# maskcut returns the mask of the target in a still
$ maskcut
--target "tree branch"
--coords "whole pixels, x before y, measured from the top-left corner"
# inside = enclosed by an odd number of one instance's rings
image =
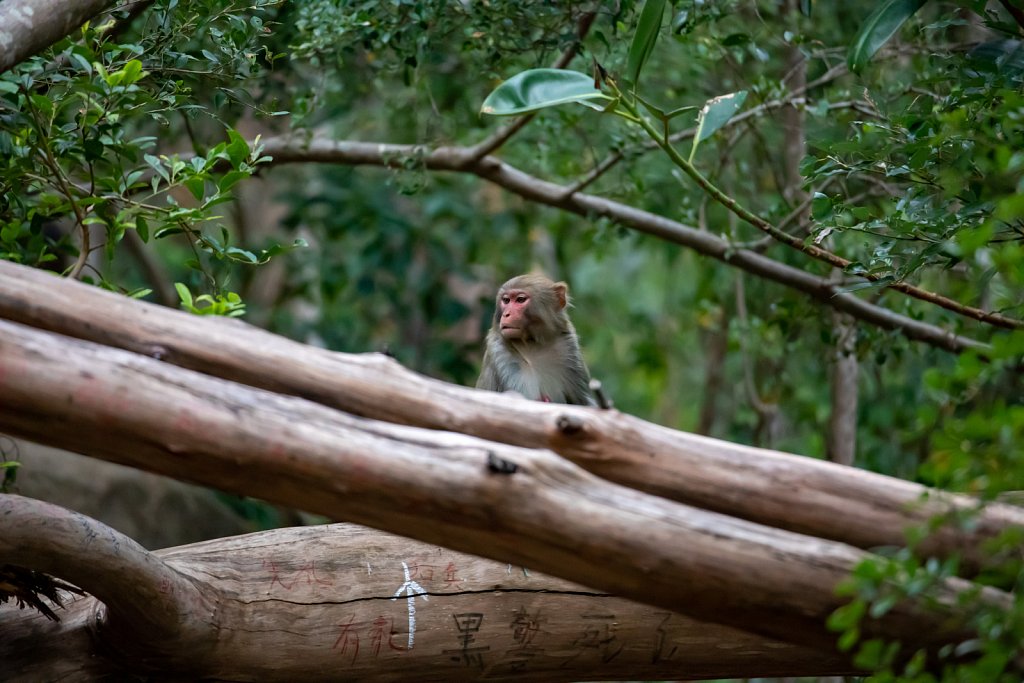
[[[143,469],[249,495],[547,572],[621,597],[830,652],[836,639],[824,626],[829,615],[845,602],[834,590],[869,554],[851,547],[692,508],[604,481],[546,450],[519,448],[448,432],[419,429],[359,418],[295,397],[280,395],[191,371],[132,353],[0,320],[0,430]],[[937,582],[931,601],[902,600],[881,618],[864,621],[865,634],[908,642],[933,650],[971,636],[959,599],[977,586],[957,578]],[[568,417],[567,407],[490,394],[494,407],[509,409],[535,403],[555,419]],[[1007,593],[980,588],[981,602],[1005,608]],[[577,408],[577,414],[610,412]],[[464,406],[450,402],[446,407],[457,412]],[[389,396],[394,403],[405,390]]]
[[[722,238],[684,225],[673,220],[601,197],[581,193],[569,194],[566,187],[531,176],[491,156],[473,162],[466,148],[452,147],[429,148],[424,146],[330,140],[318,138],[307,141],[276,137],[264,140],[264,152],[273,158],[272,164],[295,163],[334,163],[350,165],[368,165],[401,168],[405,160],[417,158],[428,170],[464,172],[479,176],[529,200],[588,217],[604,217],[630,228],[695,250],[700,253],[802,292],[823,303],[883,329],[897,330],[909,338],[959,353],[971,348],[983,354],[988,347],[983,343],[869,303],[850,294],[841,292],[840,287],[826,279],[778,262],[755,252],[737,248]]]
[[[749,224],[770,235],[778,241],[815,259],[840,269],[850,266],[852,262],[825,249],[779,230],[768,221],[746,208],[711,182],[671,144],[661,137],[657,127],[632,105],[623,100],[622,104],[626,107],[648,134],[665,152],[677,167],[681,169],[703,190],[724,207]],[[883,284],[883,286],[949,310],[960,315],[1008,329],[1024,328],[1024,321],[965,305],[949,298],[900,281]],[[886,276],[875,273],[866,272],[859,275],[870,282],[882,282]]]
[[[214,608],[212,603],[189,581],[128,537],[93,519],[51,504],[15,495],[0,495],[0,554],[5,562],[59,576],[92,594],[106,605],[106,611],[97,618],[97,629],[112,646],[120,642],[149,651],[177,652],[182,648],[207,648],[215,634],[206,617]]]
[[[452,614],[477,613],[483,624],[472,645],[483,648],[488,678],[534,683],[636,677],[652,680],[782,675],[807,676],[857,672],[843,654],[801,647],[632,602],[553,577],[349,524],[333,524],[262,532],[157,551],[156,555],[181,577],[199,577],[205,591],[217,596],[217,610],[201,615],[211,624],[210,644],[200,654],[181,643],[173,653],[148,651],[142,663],[125,661],[110,652],[110,645],[91,631],[92,615],[103,608],[92,598],[77,599],[61,612],[61,623],[40,628],[40,616],[27,611],[0,610],[0,655],[6,680],[43,681],[105,681],[156,670],[158,680],[257,680],[263,683],[420,680],[425,670],[433,680],[476,680],[461,653]],[[604,651],[579,645],[580,634],[590,627],[602,628],[614,618],[613,645]],[[121,573],[106,577],[132,590],[135,574]],[[64,569],[91,561],[85,552],[66,559]],[[7,520],[0,516],[0,534],[7,534]]]
[[[532,120],[535,114],[530,114],[515,119],[470,149],[469,155],[472,160],[478,161],[498,149],[527,124]],[[560,56],[554,63],[551,68],[562,69],[566,67],[577,54],[581,43],[589,31],[597,13],[589,10],[580,16],[577,23],[577,39]]]
[[[3,0],[0,4],[0,26],[4,35],[3,48],[0,52],[0,74],[62,39],[94,16],[113,4],[114,0]]]
[[[550,449],[608,480],[706,509],[867,548],[904,544],[906,528],[924,526],[940,514],[964,515],[977,508],[977,500],[949,495],[913,483],[803,457],[748,447],[670,430],[612,410],[592,410],[520,400],[461,387],[416,375],[381,354],[350,355],[309,347],[235,320],[202,317],[142,302],[27,267],[0,261],[0,317],[63,334],[123,348],[211,375],[312,400],[359,416],[439,430],[457,430],[474,436],[528,448]],[[1024,526],[1024,509],[991,504],[976,512],[970,532],[958,525],[938,527],[918,548],[921,553],[943,556],[959,552],[965,566],[979,567],[985,560],[984,544],[1011,526]],[[0,373],[0,405],[6,400]]]

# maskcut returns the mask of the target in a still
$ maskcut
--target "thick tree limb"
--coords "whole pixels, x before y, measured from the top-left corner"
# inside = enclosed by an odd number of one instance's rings
[[[264,151],[273,158],[275,164],[303,162],[402,167],[408,158],[415,159],[431,170],[465,172],[475,174],[527,199],[588,217],[605,217],[627,227],[683,246],[806,294],[818,301],[878,327],[896,330],[909,338],[954,352],[972,349],[984,352],[988,345],[867,302],[849,293],[842,293],[836,283],[781,263],[755,252],[735,247],[725,240],[708,232],[698,230],[669,219],[604,198],[572,191],[568,188],[533,177],[491,156],[474,161],[467,148],[443,147],[433,149],[421,146],[329,140],[316,138],[308,142],[277,137],[264,140]]]
[[[0,495],[0,555],[4,562],[58,576],[96,596],[107,609],[94,617],[97,634],[113,649],[122,650],[138,648],[148,656],[180,655],[182,648],[198,654],[216,637],[208,616],[215,610],[213,601],[193,584],[129,538],[90,518],[54,505],[14,495]],[[5,639],[11,633],[4,629]]]
[[[643,603],[830,652],[836,637],[824,629],[825,620],[842,602],[834,590],[868,554],[849,546],[775,529],[682,505],[606,482],[547,451],[514,447],[447,432],[430,431],[357,418],[302,399],[272,393],[190,371],[136,354],[0,321],[0,431],[147,470],[363,524],[456,549],[526,566]],[[933,649],[971,636],[958,602],[972,584],[955,578],[936,586],[935,603],[902,602],[881,619],[862,623],[863,632]],[[508,407],[535,402],[494,394],[495,405]],[[1006,606],[1007,595],[985,588],[980,598]],[[571,419],[560,406],[539,404],[556,419]]]
[[[5,71],[62,39],[91,18],[113,4],[113,0],[3,0],[0,4],[0,73]]]
[[[354,414],[397,423],[470,434],[486,439],[533,448],[548,448],[606,479],[710,510],[866,548],[905,544],[905,529],[927,524],[934,516],[950,512],[963,513],[977,506],[971,498],[946,495],[913,483],[808,458],[744,446],[667,429],[622,413],[518,401],[425,378],[378,354],[353,355],[312,348],[234,320],[204,318],[135,300],[23,266],[0,261],[0,317],[68,335],[130,350],[199,371],[270,390],[304,397]],[[921,552],[945,556],[957,551],[969,567],[984,563],[983,544],[1011,526],[1024,526],[1024,510],[1008,505],[989,505],[973,516],[969,529],[943,524],[920,547]]]
[[[552,577],[347,524],[276,530],[147,553],[109,527],[54,506],[15,496],[0,496],[0,547],[17,549],[13,536],[51,556],[64,555],[54,573],[84,578],[112,615],[119,593],[138,594],[152,566],[162,567],[158,605],[173,599],[187,620],[206,624],[206,639],[199,644],[155,623],[163,638],[153,639],[154,618],[143,612],[128,621],[136,630],[113,637],[104,627],[104,611],[94,598],[79,599],[61,611],[62,623],[53,625],[31,610],[0,610],[0,655],[6,680],[99,679],[126,670],[225,680],[291,681],[412,679],[475,680],[559,681],[646,678],[704,678],[855,673],[844,658],[692,619],[604,594]],[[217,610],[194,608],[180,598],[197,591],[217,605]],[[105,559],[125,554],[145,557],[145,567],[106,564]],[[120,654],[124,644],[141,640],[147,643],[134,657]],[[35,537],[19,525],[28,521]],[[70,546],[67,530],[78,537]],[[59,549],[44,549],[52,541]]]

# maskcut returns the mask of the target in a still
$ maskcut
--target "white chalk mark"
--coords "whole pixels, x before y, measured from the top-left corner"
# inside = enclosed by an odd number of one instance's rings
[[[403,593],[408,596],[407,600],[409,620],[408,634],[408,650],[412,650],[414,645],[415,625],[415,597],[420,596],[425,600],[429,599],[427,592],[416,582],[411,580],[409,569],[406,563],[402,562],[404,573],[404,582],[396,591],[392,600],[398,599]]]
[[[372,571],[370,563],[367,562],[366,564],[368,575],[372,575]]]

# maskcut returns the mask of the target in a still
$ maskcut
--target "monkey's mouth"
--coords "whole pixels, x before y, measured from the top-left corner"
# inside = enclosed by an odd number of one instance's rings
[[[500,329],[502,335],[507,338],[518,338],[522,336],[522,332],[521,328],[508,325],[502,325]]]

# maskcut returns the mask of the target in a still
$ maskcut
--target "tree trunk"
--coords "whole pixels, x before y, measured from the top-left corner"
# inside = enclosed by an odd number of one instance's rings
[[[834,590],[868,554],[849,546],[763,526],[686,506],[607,482],[544,450],[519,448],[447,432],[423,430],[353,417],[299,398],[275,394],[187,370],[135,354],[0,321],[0,430],[136,467],[382,529],[459,550],[519,564],[664,609],[829,651],[836,638],[825,629],[825,620],[842,602]],[[937,609],[915,602],[901,603],[879,620],[863,623],[864,632],[931,648],[969,636],[956,602],[969,583],[951,579],[937,587]],[[559,415],[563,407],[494,394],[495,406],[538,406]],[[985,598],[1004,605],[1007,595],[988,589]]]
[[[976,500],[947,494],[910,482],[798,456],[749,447],[667,429],[618,412],[519,400],[432,380],[406,370],[380,354],[349,355],[305,346],[234,320],[205,318],[148,304],[27,267],[0,261],[0,317],[125,349],[230,380],[306,398],[359,416],[439,430],[455,431],[523,447],[549,449],[604,478],[663,497],[756,522],[868,548],[904,544],[906,529],[929,524],[935,516],[977,509]],[[957,552],[966,568],[984,563],[983,544],[1011,526],[1024,526],[1024,510],[994,503],[975,513],[969,529],[942,525],[917,547],[921,554],[944,556]],[[58,352],[58,362],[69,360]]]
[[[113,5],[113,0],[4,0],[0,5],[0,32],[2,36],[0,54],[0,74],[63,38],[108,6]]]
[[[345,680],[475,680],[560,681],[641,678],[710,678],[855,672],[843,658],[689,618],[614,597],[538,573],[347,524],[276,530],[147,553],[130,539],[97,522],[55,506],[15,496],[0,496],[0,548],[5,558],[48,570],[95,594],[71,601],[56,624],[35,611],[0,607],[0,655],[6,680],[98,680],[124,671],[224,680],[294,681]]]

